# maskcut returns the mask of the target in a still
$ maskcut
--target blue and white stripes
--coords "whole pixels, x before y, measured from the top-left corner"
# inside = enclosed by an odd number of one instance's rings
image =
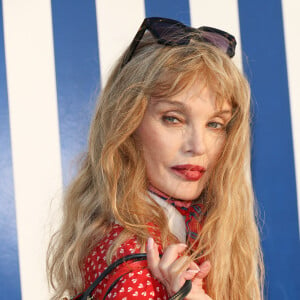
[[[265,257],[268,284],[273,287],[266,292],[270,299],[277,299],[276,297],[283,299],[298,299],[293,292],[293,281],[282,282],[282,274],[292,274],[296,277],[299,270],[299,233],[297,223],[297,201],[294,156],[288,83],[281,1],[273,1],[271,8],[269,3],[256,0],[240,6],[240,24],[243,48],[248,57],[244,67],[248,75],[252,88],[254,116],[253,125],[253,177],[256,195],[259,200],[260,206],[264,215],[264,225],[262,237]],[[256,11],[259,6],[259,15]]]
[[[263,222],[262,237],[267,272],[266,299],[300,299],[300,256],[299,233],[300,173],[300,92],[300,41],[298,37],[300,2],[292,0],[259,1],[215,0],[208,1],[200,0],[129,0],[125,1],[109,0],[86,1],[82,0],[0,0],[0,258],[0,299],[49,299],[45,270],[45,253],[49,237],[52,218],[59,221],[60,196],[64,186],[72,177],[78,156],[85,148],[89,124],[97,94],[106,81],[108,72],[115,60],[130,42],[145,16],[162,16],[178,19],[193,26],[207,25],[221,28],[235,35],[239,44],[235,61],[239,67],[244,69],[250,82],[253,93],[253,176],[256,194],[262,213]]]

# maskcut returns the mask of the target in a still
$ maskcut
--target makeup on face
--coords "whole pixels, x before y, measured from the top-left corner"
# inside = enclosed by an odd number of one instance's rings
[[[226,100],[220,107],[216,105],[216,94],[207,87],[202,87],[200,82],[196,82],[178,94],[169,98],[156,98],[150,100],[142,121],[135,134],[142,145],[148,179],[153,186],[168,195],[175,198],[185,200],[193,200],[199,197],[205,187],[219,156],[223,149],[226,139],[226,127],[231,117],[231,105]]]
[[[171,167],[175,174],[178,174],[180,177],[181,175],[183,179],[190,181],[198,181],[204,174],[206,170],[204,167],[197,165],[186,164],[184,165],[178,165]]]

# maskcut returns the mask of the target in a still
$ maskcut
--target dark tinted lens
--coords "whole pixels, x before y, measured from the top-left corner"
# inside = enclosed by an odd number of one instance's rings
[[[158,41],[167,45],[181,45],[188,44],[190,39],[181,25],[177,23],[160,22],[156,22],[151,24],[151,31],[154,36],[158,39]]]
[[[226,53],[228,53],[228,50],[230,46],[230,44],[229,40],[225,37],[217,33],[212,32],[208,32],[202,31],[201,33],[201,37],[206,41],[214,45],[219,48]]]

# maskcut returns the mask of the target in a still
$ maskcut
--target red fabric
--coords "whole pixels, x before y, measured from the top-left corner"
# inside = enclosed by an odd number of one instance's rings
[[[107,287],[102,290],[103,295],[107,295],[106,294],[115,281],[116,280],[122,276],[123,277],[128,273],[138,271],[140,271],[146,268],[147,267],[147,263],[146,259],[141,261],[127,262],[125,263],[112,275],[107,283]]]
[[[123,300],[138,299],[148,299],[165,300],[169,298],[166,290],[162,284],[159,281],[152,277],[150,272],[147,268],[140,270],[136,270],[127,274],[119,281],[108,295],[107,299]],[[105,258],[109,248],[120,233],[122,232],[123,228],[119,225],[115,224],[110,232],[95,248],[87,258],[84,265],[85,278],[85,288],[88,288],[97,277],[104,271],[107,266]],[[140,253],[140,247],[138,244],[136,239],[133,238],[128,240],[119,247],[116,254],[113,258],[113,261],[130,254],[136,253]],[[102,299],[104,295],[104,289],[106,289],[111,279],[114,275],[114,272],[105,278],[97,287],[93,295],[95,299]],[[116,270],[120,269],[120,265]]]
[[[197,237],[198,233],[201,231],[204,214],[204,209],[203,204],[199,203],[195,203],[194,201],[185,201],[173,198],[167,195],[154,187],[155,186],[149,185],[149,191],[175,207],[180,213],[184,218],[186,226],[187,240],[187,245],[192,245]],[[193,246],[197,248],[197,245]]]

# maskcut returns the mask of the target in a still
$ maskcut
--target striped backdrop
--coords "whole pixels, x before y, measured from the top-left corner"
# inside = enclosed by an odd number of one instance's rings
[[[45,273],[45,255],[50,233],[60,219],[60,203],[62,189],[70,180],[76,169],[76,163],[86,144],[89,123],[97,94],[105,82],[112,63],[133,37],[145,16],[163,16],[177,19],[193,26],[207,25],[221,28],[234,34],[238,41],[238,52],[235,61],[239,67],[244,69],[251,84],[253,95],[253,177],[256,195],[261,210],[262,240],[267,274],[265,291],[267,299],[300,299],[300,246],[299,242],[300,164],[300,43],[299,35],[300,21],[300,1],[294,0],[189,0],[92,0],[0,0],[0,299],[44,300],[50,298]]]

